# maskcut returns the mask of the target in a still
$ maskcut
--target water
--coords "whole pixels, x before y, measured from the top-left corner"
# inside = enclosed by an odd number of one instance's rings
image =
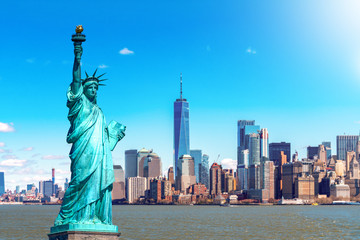
[[[118,225],[121,233],[121,239],[360,239],[360,206],[243,206],[235,207],[201,206],[136,206],[122,205],[113,207],[113,223]],[[47,239],[47,235],[59,210],[59,206],[28,206],[24,205],[18,206],[0,205],[0,239],[19,239],[23,240],[38,239]]]

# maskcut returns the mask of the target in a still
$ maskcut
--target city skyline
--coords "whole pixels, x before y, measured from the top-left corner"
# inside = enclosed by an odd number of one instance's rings
[[[356,11],[360,4],[355,1],[344,3],[329,1],[291,3],[280,1],[268,3],[230,1],[221,5],[208,1],[173,3],[165,2],[136,4],[132,3],[105,3],[94,9],[95,1],[84,2],[81,12],[65,3],[56,4],[40,1],[36,3],[3,3],[0,19],[5,23],[3,27],[6,36],[0,40],[2,53],[0,79],[0,100],[2,104],[0,115],[0,171],[5,171],[6,188],[15,189],[16,184],[24,188],[28,184],[51,179],[51,169],[55,167],[60,186],[70,176],[68,155],[70,147],[65,141],[68,125],[65,92],[71,80],[73,48],[70,39],[76,25],[83,24],[87,40],[84,44],[83,71],[93,72],[97,67],[100,74],[106,72],[109,79],[106,86],[99,89],[98,101],[109,121],[116,120],[127,126],[126,136],[114,153],[114,165],[125,166],[125,150],[146,148],[154,150],[162,159],[164,172],[173,162],[173,102],[178,96],[179,73],[183,74],[184,92],[190,104],[190,149],[200,149],[209,156],[209,166],[220,156],[218,163],[232,163],[237,160],[236,122],[241,119],[255,119],[256,123],[267,128],[269,133],[268,143],[291,142],[291,153],[299,152],[299,159],[306,157],[306,147],[318,145],[324,141],[331,141],[334,155],[337,135],[358,135],[360,115],[356,110],[359,101],[358,90],[360,86],[360,35],[359,28],[360,18]],[[13,14],[14,6],[18,10]]]

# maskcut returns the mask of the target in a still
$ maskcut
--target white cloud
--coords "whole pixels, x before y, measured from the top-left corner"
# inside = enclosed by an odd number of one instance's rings
[[[28,58],[30,59],[26,59],[26,62],[30,63],[34,63],[35,62],[35,58]]]
[[[42,159],[49,160],[50,160],[65,159],[66,157],[67,156],[59,155],[46,155],[42,157]]]
[[[250,47],[246,49],[246,52],[249,54],[256,54],[257,53],[256,50],[254,50]]]
[[[127,48],[124,48],[118,52],[121,54],[124,55],[134,54],[134,51],[132,51]]]
[[[103,64],[102,64],[98,66],[98,68],[103,69],[108,68],[110,66]]]
[[[14,155],[4,155],[3,154],[2,159],[15,159],[18,158]]]
[[[12,150],[10,149],[0,149],[0,153],[12,153]]]
[[[5,145],[5,143],[4,142],[0,142],[0,147],[4,147]]]
[[[0,122],[0,132],[14,132],[15,130],[12,123],[9,124]]]
[[[221,160],[221,164],[223,169],[236,169],[237,163],[237,161],[235,160],[226,158],[226,159]]]
[[[24,148],[20,150],[24,151],[31,151],[35,148],[31,147],[24,147]]]
[[[67,174],[67,175],[71,173],[70,171],[66,171],[61,169],[56,169],[55,172],[59,174]]]
[[[8,159],[0,162],[0,166],[16,167],[20,167],[24,166],[24,165],[26,162],[26,160],[12,159]]]

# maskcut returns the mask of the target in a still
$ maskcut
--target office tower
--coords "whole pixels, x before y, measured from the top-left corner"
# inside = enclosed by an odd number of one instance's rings
[[[191,185],[196,184],[196,179],[194,169],[194,162],[193,158],[189,155],[182,155],[179,159],[179,163],[181,163],[181,165],[179,169],[178,175],[176,178],[177,187],[176,189],[181,191],[182,192],[186,192],[186,188],[187,190]]]
[[[282,194],[285,199],[291,199],[295,197],[295,179],[302,176],[302,163],[300,162],[296,162],[294,163],[287,163],[282,166]]]
[[[203,154],[202,159],[200,171],[200,178],[199,182],[204,184],[208,190],[209,188],[209,156],[207,154]]]
[[[147,158],[152,152],[152,150],[148,150],[144,148],[143,148],[138,152],[137,157],[137,166],[136,164],[137,170],[137,176],[144,177],[145,177],[144,168],[146,164],[147,166],[146,160],[147,162]]]
[[[325,164],[327,163],[327,153],[325,149],[325,146],[323,145],[319,145],[318,149],[318,153],[317,153],[319,161]]]
[[[315,155],[316,156],[320,157],[318,155],[319,148],[317,146],[311,147],[313,146],[308,146],[307,149],[307,158],[310,159],[314,159]]]
[[[54,187],[55,188],[53,184],[53,181],[51,180],[47,180],[49,181],[43,181],[43,193],[44,197],[51,197],[53,194],[53,188],[55,191]]]
[[[279,143],[270,143],[269,146],[269,157],[271,161],[272,161],[278,166],[280,162],[281,158],[281,155],[280,153],[282,150],[287,157],[287,162],[290,162],[291,158],[291,143],[281,142]]]
[[[182,98],[182,74],[180,77],[180,98],[174,102],[174,163],[175,177],[177,177],[181,171],[181,163],[178,159],[183,155],[190,155],[189,130],[189,104],[186,99]]]
[[[261,189],[261,168],[259,164],[253,164],[248,167],[249,176],[249,189]]]
[[[247,190],[248,188],[248,175],[249,157],[249,150],[247,149],[243,150],[241,150],[240,155],[240,157],[238,167],[238,175],[237,173],[239,184],[239,189],[242,190]]]
[[[69,186],[68,178],[65,178],[64,189],[65,192]]]
[[[302,174],[302,175],[295,178],[294,188],[295,194],[295,198],[297,198],[305,200],[313,200],[315,197],[315,181],[313,176],[309,175]]]
[[[346,154],[348,151],[352,151],[356,152],[357,144],[359,140],[359,136],[357,135],[340,135],[342,136],[337,136],[337,159],[340,160],[346,160]]]
[[[5,185],[4,172],[0,172],[0,196],[4,194],[5,192]]]
[[[129,203],[133,203],[137,201],[140,197],[145,197],[145,191],[147,187],[147,179],[144,177],[131,177],[127,178],[127,198]]]
[[[31,191],[34,186],[36,185],[34,184],[27,184],[27,191]]]
[[[194,167],[195,171],[196,181],[198,184],[200,181],[200,173],[202,161],[202,150],[190,150],[190,154],[192,157],[194,161]]]
[[[260,157],[264,157],[269,158],[269,143],[268,138],[269,140],[268,132],[267,128],[262,128],[260,132]]]
[[[174,175],[174,168],[173,167],[169,167],[168,172],[168,179],[173,186],[175,184]]]
[[[18,184],[16,187],[16,193],[19,194],[20,192],[20,186]],[[0,193],[0,195],[1,195],[1,194]]]
[[[327,159],[330,159],[331,157],[331,142],[327,141],[324,141],[323,143],[322,141],[322,145],[324,145],[326,151],[327,157]]]
[[[240,154],[242,150],[246,149],[245,146],[245,126],[254,126],[255,124],[255,120],[239,120],[237,124],[237,150],[238,164],[240,164]],[[258,131],[255,131],[251,133],[255,133]],[[248,130],[249,132],[249,129]]]
[[[345,175],[346,167],[344,164],[344,161],[342,160],[336,160],[335,168],[335,172],[337,177],[343,177]]]
[[[52,168],[52,185],[53,183],[52,188],[52,194],[56,194],[55,183],[55,168]]]
[[[346,162],[345,166],[346,168],[345,167],[346,174],[347,176],[349,169],[350,171],[350,162],[354,159],[356,159],[356,153],[353,151],[348,151],[346,155],[346,159],[345,163]]]
[[[256,133],[252,133],[248,135],[249,137],[249,164],[251,165],[256,164],[260,164],[260,138],[259,134]]]
[[[223,169],[221,174],[221,178],[222,192],[226,192],[229,193],[236,190],[236,183],[235,179],[234,170],[232,169]]]
[[[137,150],[133,149],[129,150],[126,150],[125,153],[125,177],[126,179],[130,177],[136,177],[137,175]]]
[[[222,170],[221,165],[216,164],[218,163],[213,163],[210,169],[210,194],[214,196],[221,194],[221,174]]]
[[[273,199],[275,198],[274,193],[275,195],[275,185],[274,180],[275,182],[274,175],[274,162],[270,161],[267,160],[267,161],[262,162],[261,167],[261,184],[262,184],[261,188],[267,190],[268,196],[265,197],[268,199]]]
[[[150,180],[150,192],[149,190],[150,199],[154,199],[156,203],[160,203],[163,200],[170,201],[172,200],[171,185],[170,181],[167,180],[162,178],[155,178]]]
[[[44,194],[44,181],[40,180],[42,181],[39,181],[39,192],[40,194]]]
[[[115,165],[113,166],[114,170],[114,174],[115,180],[113,184],[112,195],[112,199],[113,201],[116,200],[124,199],[125,197],[125,174],[123,169],[121,165]]]
[[[144,177],[151,178],[153,178],[158,177],[162,175],[161,169],[162,169],[161,159],[160,158],[157,154],[152,152],[153,153],[148,154],[146,158],[145,159],[144,165],[143,167]]]

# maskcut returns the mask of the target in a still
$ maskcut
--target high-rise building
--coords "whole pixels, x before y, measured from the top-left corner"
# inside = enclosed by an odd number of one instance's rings
[[[182,74],[180,80],[180,98],[174,102],[174,163],[175,177],[177,177],[181,171],[181,163],[178,159],[183,155],[189,155],[190,153],[189,125],[189,104],[186,99],[182,97]]]
[[[318,150],[318,155],[317,153],[319,161],[325,164],[327,163],[327,154],[326,149],[324,145],[319,145]]]
[[[115,180],[113,184],[112,195],[112,200],[117,200],[124,199],[125,197],[125,174],[123,169],[121,165],[115,165],[113,166],[114,170],[114,174]]]
[[[27,191],[28,191],[32,190],[32,186],[33,187],[36,185],[32,183],[33,184],[27,184]]]
[[[65,178],[64,189],[65,192],[69,186],[68,178]]]
[[[295,189],[295,181],[297,177],[301,177],[303,172],[302,171],[303,166],[301,162],[296,162],[294,163],[288,163],[283,165],[282,168],[282,194],[285,199],[291,199],[295,197],[296,196]]]
[[[49,181],[43,181],[43,195],[46,197],[51,197],[53,194],[53,181],[51,180],[47,180]]]
[[[222,170],[221,166],[216,163],[213,163],[210,169],[210,194],[214,196],[221,194],[221,174]]]
[[[318,154],[319,149],[318,146],[308,146],[307,149],[307,158],[310,159],[314,159],[315,156],[319,157]]]
[[[137,156],[137,166],[136,164],[137,170],[137,176],[144,177],[146,177],[144,172],[144,168],[146,164],[147,166],[148,155],[152,153],[152,150],[148,150],[144,148],[142,148],[142,149],[138,151]]]
[[[239,189],[241,190],[245,190],[249,189],[248,186],[248,176],[249,158],[249,150],[247,149],[243,150],[241,150],[240,155],[240,161],[238,165],[238,171],[237,175],[238,177],[238,181]]]
[[[281,142],[279,143],[270,143],[269,146],[269,159],[275,163],[275,165],[279,165],[281,158],[281,153],[280,153],[282,150],[287,157],[287,162],[290,162],[291,158],[291,143]]]
[[[144,175],[144,177],[150,178],[154,178],[159,177],[162,175],[161,168],[162,170],[162,165],[160,157],[155,153],[152,152],[147,156],[145,160],[143,169]]]
[[[137,201],[137,199],[141,197],[145,197],[145,191],[147,188],[147,179],[144,177],[131,177],[127,178],[127,192],[127,198],[129,203],[133,203]]]
[[[327,157],[327,159],[330,159],[331,157],[331,142],[327,141],[324,141],[323,143],[322,141],[322,145],[324,145],[326,151]]]
[[[267,128],[262,128],[260,132],[260,157],[264,157],[269,158],[269,139],[268,132]]]
[[[44,181],[40,180],[39,183],[39,192],[40,194],[44,194]],[[18,191],[17,193],[19,193]]]
[[[357,135],[339,135],[341,136],[337,136],[337,159],[340,160],[346,160],[346,155],[348,151],[352,151],[356,152],[357,144],[359,140],[359,136]]]
[[[130,150],[126,150],[125,153],[125,177],[126,179],[130,177],[136,177],[137,175],[137,151],[136,149],[132,149]]]
[[[209,156],[207,154],[203,154],[202,159],[200,173],[200,178],[199,182],[204,184],[208,190],[209,188]]]
[[[20,192],[20,186],[18,184],[16,187],[16,193],[19,194]]]
[[[5,193],[5,183],[4,172],[0,172],[0,196]]]
[[[174,175],[174,168],[173,167],[169,167],[168,172],[168,179],[173,186],[175,184]]]
[[[199,181],[200,183],[200,173],[202,161],[202,150],[190,150],[190,154],[194,161],[194,167],[196,179],[197,184]]]
[[[249,164],[251,165],[256,164],[260,164],[260,138],[259,134],[256,133],[252,133],[248,135],[249,137]]]
[[[248,171],[249,173],[249,189],[261,189],[261,169],[260,164],[251,164],[249,167]]]
[[[346,156],[346,160],[345,163],[346,161],[345,167],[346,175],[348,175],[348,171],[350,170],[350,166],[351,160],[352,162],[354,158],[356,161],[356,153],[353,151],[348,151]]]
[[[221,174],[221,178],[222,192],[226,192],[229,193],[236,190],[236,186],[235,183],[236,183],[235,179],[234,170],[232,169],[223,169]]]
[[[55,183],[55,168],[52,168],[52,194],[56,194]]]
[[[267,199],[273,199],[275,198],[274,193],[275,195],[274,172],[274,162],[270,161],[263,161],[261,165],[261,184],[262,184],[261,188],[267,190],[266,192],[268,193]]]
[[[191,185],[196,184],[196,180],[194,168],[194,162],[193,158],[189,155],[182,155],[179,159],[180,164],[181,162],[180,172],[179,170],[178,175],[176,178],[177,187],[176,189],[181,191],[182,192],[186,192],[186,191]]]
[[[240,164],[240,155],[242,150],[248,149],[248,144],[245,138],[246,135],[252,133],[256,133],[260,130],[260,126],[255,126],[255,120],[240,120],[238,121],[237,134],[237,150],[238,164]]]

